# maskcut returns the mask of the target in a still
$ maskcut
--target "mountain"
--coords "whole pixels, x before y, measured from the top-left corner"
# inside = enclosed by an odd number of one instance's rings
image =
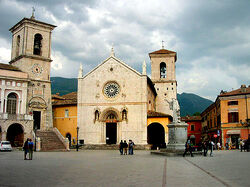
[[[55,77],[51,77],[51,90],[52,94],[54,94],[59,93],[61,96],[72,92],[76,92],[77,90],[77,78],[71,78]]]
[[[213,103],[211,100],[206,99],[194,94],[190,93],[184,93],[180,94],[177,94],[177,98],[180,106],[181,112],[181,116],[192,115],[197,112],[201,113],[202,112],[210,105]]]
[[[184,93],[180,94],[177,94],[177,96],[180,106],[181,112],[181,116],[192,115],[197,112],[201,112],[206,109],[209,105],[213,103],[211,100],[206,99],[194,94],[190,93]],[[51,84],[52,94],[60,93],[58,94],[63,95],[73,92],[76,92],[77,90],[77,78],[71,78],[55,77],[51,77]]]

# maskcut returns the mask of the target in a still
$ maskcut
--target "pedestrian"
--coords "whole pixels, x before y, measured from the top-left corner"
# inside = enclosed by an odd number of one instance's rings
[[[24,144],[23,148],[24,154],[24,160],[27,160],[28,147],[29,139],[28,137]]]
[[[127,151],[128,145],[125,139],[123,145],[124,151],[123,149],[124,155],[127,155]]]
[[[32,139],[29,139],[28,147],[29,149],[29,160],[32,160],[33,155],[33,151],[34,143],[33,144]]]
[[[214,142],[211,140],[209,144],[210,144],[210,157],[213,157],[213,152]]]
[[[119,150],[121,155],[123,155],[123,146],[124,144],[122,140],[121,139],[119,146]]]
[[[218,142],[217,145],[217,150],[220,150],[221,149],[220,142]]]
[[[242,139],[240,141],[240,148],[241,152],[242,152],[244,145],[244,143]]]
[[[191,142],[189,136],[185,145],[185,153],[184,151],[183,156],[184,158],[186,154],[189,150],[191,157],[193,157],[192,150]]]
[[[206,158],[207,155],[208,148],[207,145],[207,141],[204,141],[202,145],[203,149],[203,153]]]
[[[128,143],[129,151],[129,155],[133,155],[133,148],[134,144],[132,140],[129,140],[129,145]]]

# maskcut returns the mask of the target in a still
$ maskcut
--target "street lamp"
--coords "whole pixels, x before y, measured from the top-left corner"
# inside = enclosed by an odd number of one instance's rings
[[[36,125],[34,129],[35,137],[35,150],[33,151],[36,151],[36,135],[37,127]]]
[[[77,146],[76,147],[78,152],[78,139],[79,127],[76,128],[77,132]]]

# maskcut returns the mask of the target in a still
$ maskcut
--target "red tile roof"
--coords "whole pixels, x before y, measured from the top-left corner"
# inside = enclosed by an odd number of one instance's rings
[[[220,97],[227,96],[239,95],[243,95],[250,94],[250,87],[249,86],[247,87],[242,87],[238,89],[228,92],[223,92],[225,93],[221,92],[222,93],[218,96]]]
[[[147,117],[171,117],[172,119],[172,116],[167,114],[153,111],[149,110],[147,113]]]
[[[77,105],[77,92],[73,92],[62,96],[54,95],[52,95],[52,99],[54,99],[52,104],[53,106],[64,105]]]
[[[7,64],[0,63],[0,69],[8,70],[13,71],[17,71],[21,72],[21,70],[14,66]]]
[[[155,51],[148,54],[176,54],[176,52],[164,49],[162,49]]]
[[[202,117],[201,119],[201,116],[184,116],[186,117],[181,117],[181,121],[186,121],[184,122],[191,121],[201,121]]]

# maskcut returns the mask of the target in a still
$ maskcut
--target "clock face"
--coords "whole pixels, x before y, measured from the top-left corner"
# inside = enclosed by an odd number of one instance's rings
[[[42,67],[38,64],[34,64],[32,67],[32,72],[37,75],[41,74],[42,72]]]
[[[109,82],[104,86],[103,91],[105,96],[109,98],[114,98],[119,94],[120,90],[120,86],[115,82]]]

